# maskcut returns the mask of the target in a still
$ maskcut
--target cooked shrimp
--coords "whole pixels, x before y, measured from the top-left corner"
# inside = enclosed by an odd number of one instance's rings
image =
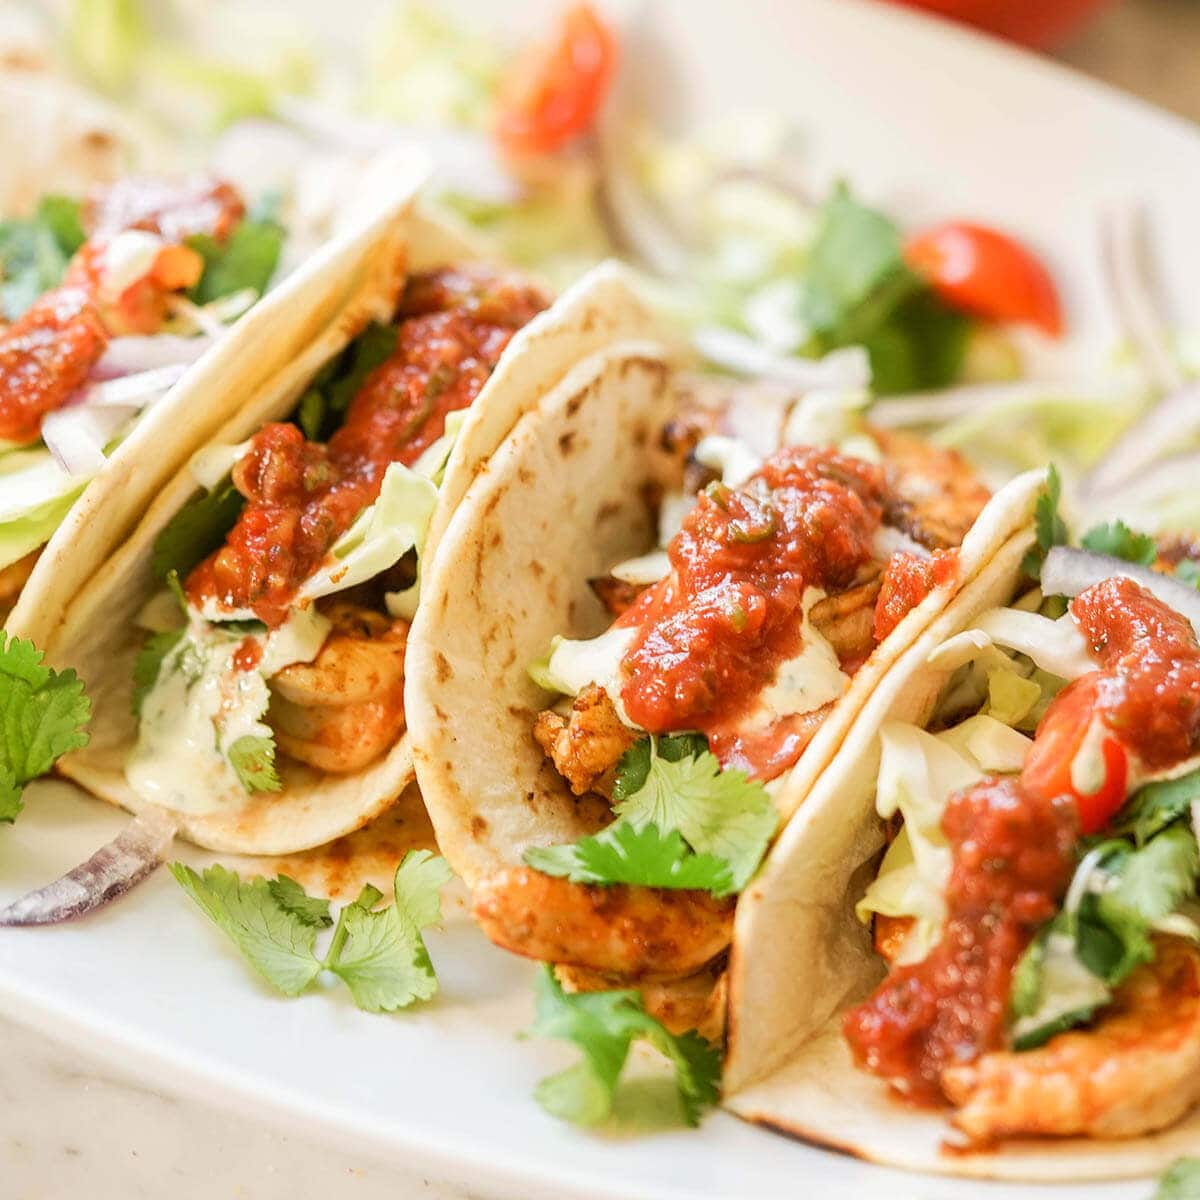
[[[840,660],[845,661],[868,656],[875,645],[873,633],[875,605],[881,586],[882,576],[877,576],[840,594],[828,596],[816,603],[810,611],[810,618],[814,626],[832,645]]]
[[[636,740],[635,733],[622,723],[611,700],[603,689],[589,684],[576,698],[567,719],[550,710],[544,711],[536,719],[533,732],[535,740],[569,784],[575,795],[583,795],[595,789],[605,775],[615,767],[623,754]]]
[[[0,569],[0,622],[6,619],[19,598],[20,593],[31,574],[41,552],[40,548]]]
[[[948,1068],[941,1077],[948,1098],[959,1108],[953,1122],[976,1142],[1023,1135],[1081,1135],[1097,1137],[1131,1137],[1170,1126],[1200,1100],[1200,954],[1180,938],[1158,939],[1156,961],[1140,968],[1118,989],[1113,1002],[1090,1029],[1063,1033],[1032,1052],[993,1052],[970,1064]]]
[[[674,1035],[694,1030],[710,1041],[719,1041],[723,1036],[726,1016],[727,980],[723,959],[716,964],[683,979],[642,982],[638,986],[645,1011],[657,1019]],[[568,992],[584,992],[620,989],[628,985],[628,981],[605,974],[571,966],[558,966],[556,973],[560,982]]]
[[[595,886],[578,884],[521,866],[503,869],[475,886],[472,913],[484,932],[498,946],[526,957],[597,971],[626,981],[681,978],[696,973],[730,944],[734,906],[733,899],[717,900],[703,892],[666,890],[632,886]]]
[[[988,500],[990,494],[958,452],[936,447],[912,435],[897,431],[872,428],[871,432],[882,452],[891,494],[885,505],[885,522],[899,528],[928,549],[941,549],[957,546]]]
[[[342,602],[325,610],[335,627],[313,662],[289,665],[271,679],[272,698],[268,716],[281,750],[293,758],[327,772],[342,773],[358,770],[389,750],[405,728],[403,696],[407,623]]]

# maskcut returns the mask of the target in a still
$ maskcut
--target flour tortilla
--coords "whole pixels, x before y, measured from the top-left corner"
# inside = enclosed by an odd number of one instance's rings
[[[1011,535],[979,575],[915,641],[877,686],[836,754],[777,843],[738,907],[730,974],[729,1036],[724,1078],[724,1103],[739,1115],[802,1139],[887,1165],[954,1175],[1022,1181],[1095,1181],[1157,1173],[1200,1141],[1200,1114],[1156,1135],[1123,1141],[1080,1138],[1013,1140],[994,1150],[955,1154],[942,1145],[955,1135],[944,1111],[925,1111],[895,1099],[882,1081],[855,1068],[840,1033],[841,1013],[877,985],[886,971],[853,907],[874,876],[885,836],[874,807],[880,750],[879,731],[886,720],[925,724],[951,672],[928,664],[929,654],[949,637],[971,625],[984,610],[1010,602],[1021,577],[1021,561],[1035,538],[1032,529]]]
[[[276,308],[270,328],[258,321],[254,345],[239,339],[239,354],[221,381],[220,419],[214,432],[189,442],[190,451],[210,441],[233,444],[252,436],[264,423],[287,417],[319,368],[342,349],[370,320],[389,320],[407,274],[484,257],[478,243],[414,207],[383,222],[374,243],[362,243],[352,270],[344,262],[335,297],[318,306],[324,318],[320,325]],[[164,486],[133,534],[68,608],[61,622],[41,639],[53,664],[74,666],[87,683],[94,710],[90,745],[62,760],[59,770],[97,795],[136,813],[152,807],[127,785],[123,769],[136,740],[136,723],[130,712],[133,662],[145,636],[133,619],[158,586],[149,570],[155,538],[198,488],[186,464]],[[515,336],[468,414],[450,458],[422,561],[423,574],[436,558],[438,532],[446,523],[440,508],[451,506],[514,423],[591,345],[603,343],[625,324],[640,328],[647,317],[617,268],[607,264],[579,283]],[[277,762],[283,790],[248,796],[239,788],[220,798],[220,808],[205,814],[174,813],[182,835],[204,847],[222,852],[280,855],[316,847],[362,826],[388,807],[414,777],[407,733],[387,754],[359,772],[334,776],[282,758]]]
[[[647,485],[678,484],[659,445],[659,432],[673,410],[670,349],[641,340],[610,347],[580,363],[536,408],[524,415],[451,515],[436,561],[423,580],[423,604],[409,636],[406,702],[417,775],[444,854],[469,885],[503,867],[520,864],[526,848],[574,841],[600,828],[608,806],[574,796],[531,737],[535,716],[556,699],[532,683],[526,668],[545,654],[554,635],[586,639],[612,624],[587,582],[624,558],[645,552],[655,541],[653,516],[645,499]],[[1044,475],[1034,471],[1013,484],[989,505],[961,546],[959,581],[931,592],[871,655],[775,796],[784,821],[796,811],[842,742],[866,699],[903,651],[985,565],[1014,530],[1027,524]]]

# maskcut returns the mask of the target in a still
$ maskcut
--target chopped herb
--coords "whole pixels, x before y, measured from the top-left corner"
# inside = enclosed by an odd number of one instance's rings
[[[212,866],[200,874],[179,861],[170,866],[176,880],[211,920],[229,936],[267,984],[289,997],[304,992],[322,971],[329,971],[346,982],[357,1005],[368,1012],[390,1012],[435,994],[438,985],[421,930],[441,919],[439,889],[453,876],[444,860],[424,850],[408,852],[395,873],[395,903],[381,910],[374,909],[382,894],[369,884],[354,902],[342,907],[327,953],[320,959],[316,952],[317,933],[331,924],[328,902],[308,895],[299,883],[283,875],[272,881],[257,876],[245,881],[221,866]]]
[[[1027,554],[1021,568],[1032,578],[1040,578],[1041,567],[1047,553],[1054,546],[1068,544],[1069,532],[1058,511],[1061,498],[1061,476],[1053,463],[1048,468],[1046,482],[1037,499],[1035,507],[1035,524],[1037,543]]]
[[[187,238],[187,244],[204,258],[204,270],[199,280],[189,293],[189,299],[198,304],[205,304],[248,288],[260,295],[264,293],[277,266],[285,235],[283,227],[274,220],[254,220],[247,218],[239,223],[224,242],[218,242],[208,234],[197,234]]]
[[[542,1081],[535,1092],[538,1101],[551,1115],[579,1124],[592,1125],[611,1115],[619,1081],[633,1041],[643,1037],[672,1063],[682,1116],[690,1127],[698,1124],[703,1110],[717,1101],[721,1059],[718,1050],[692,1030],[676,1037],[645,1011],[638,992],[630,990],[568,994],[561,988],[550,965],[544,965],[536,984],[537,1008],[531,1035],[569,1040],[583,1052],[579,1063]]]
[[[25,785],[48,772],[62,755],[88,744],[86,729],[92,707],[74,670],[56,671],[44,665],[43,655],[30,641],[14,638],[7,640],[0,630],[0,729],[0,823],[12,823],[23,809],[22,794]]]
[[[1154,539],[1148,535],[1135,532],[1121,520],[1095,526],[1087,531],[1081,539],[1081,545],[1089,551],[1142,565],[1152,565],[1157,557],[1157,546]]]
[[[229,747],[227,758],[242,785],[248,793],[261,792],[279,792],[282,788],[282,783],[275,767],[275,746],[272,736],[243,735]]]
[[[145,643],[137,655],[133,670],[134,690],[132,698],[132,710],[135,716],[140,716],[145,699],[157,681],[161,671],[164,659],[175,649],[184,633],[183,628],[154,634]]]
[[[10,321],[17,319],[44,293],[61,282],[69,260],[84,240],[79,203],[66,197],[50,195],[43,198],[35,214],[31,218],[0,221],[0,306],[4,318]]]
[[[179,577],[185,576],[208,555],[220,547],[242,511],[244,499],[230,481],[211,491],[194,497],[179,510],[157,536],[152,553],[151,568],[155,578],[166,583],[172,571]]]

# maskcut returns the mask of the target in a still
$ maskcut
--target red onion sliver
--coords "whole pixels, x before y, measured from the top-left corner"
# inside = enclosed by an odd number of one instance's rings
[[[1114,576],[1125,576],[1144,586],[1148,591],[1186,617],[1200,636],[1200,592],[1193,585],[1145,566],[1085,550],[1062,546],[1050,549],[1043,564],[1041,574],[1042,591],[1047,595],[1076,596],[1088,588]]]
[[[93,377],[99,380],[111,379],[178,364],[189,364],[200,358],[213,345],[213,339],[203,335],[188,337],[173,334],[159,333],[150,335],[132,335],[113,338],[93,370]]]
[[[141,407],[160,397],[186,373],[187,365],[179,363],[167,365],[91,384],[84,388],[77,401],[72,401],[72,406],[128,406]]]
[[[0,910],[0,925],[9,927],[54,924],[84,916],[118,898],[154,871],[164,860],[176,831],[175,822],[165,813],[152,810],[135,817],[114,839],[103,846],[87,860],[54,882],[27,894]]]
[[[104,449],[122,427],[138,414],[139,408],[131,406],[72,405],[47,414],[42,425],[42,439],[58,464],[68,475],[89,477],[96,474],[106,463]]]

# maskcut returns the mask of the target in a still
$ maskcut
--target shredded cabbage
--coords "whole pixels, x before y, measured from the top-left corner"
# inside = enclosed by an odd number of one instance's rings
[[[394,565],[411,549],[421,550],[437,498],[437,488],[429,478],[399,463],[392,463],[386,471],[378,498],[361,512],[349,529],[335,543],[330,551],[335,563],[323,567],[307,580],[297,592],[298,601],[304,602],[341,591],[367,581]]]

